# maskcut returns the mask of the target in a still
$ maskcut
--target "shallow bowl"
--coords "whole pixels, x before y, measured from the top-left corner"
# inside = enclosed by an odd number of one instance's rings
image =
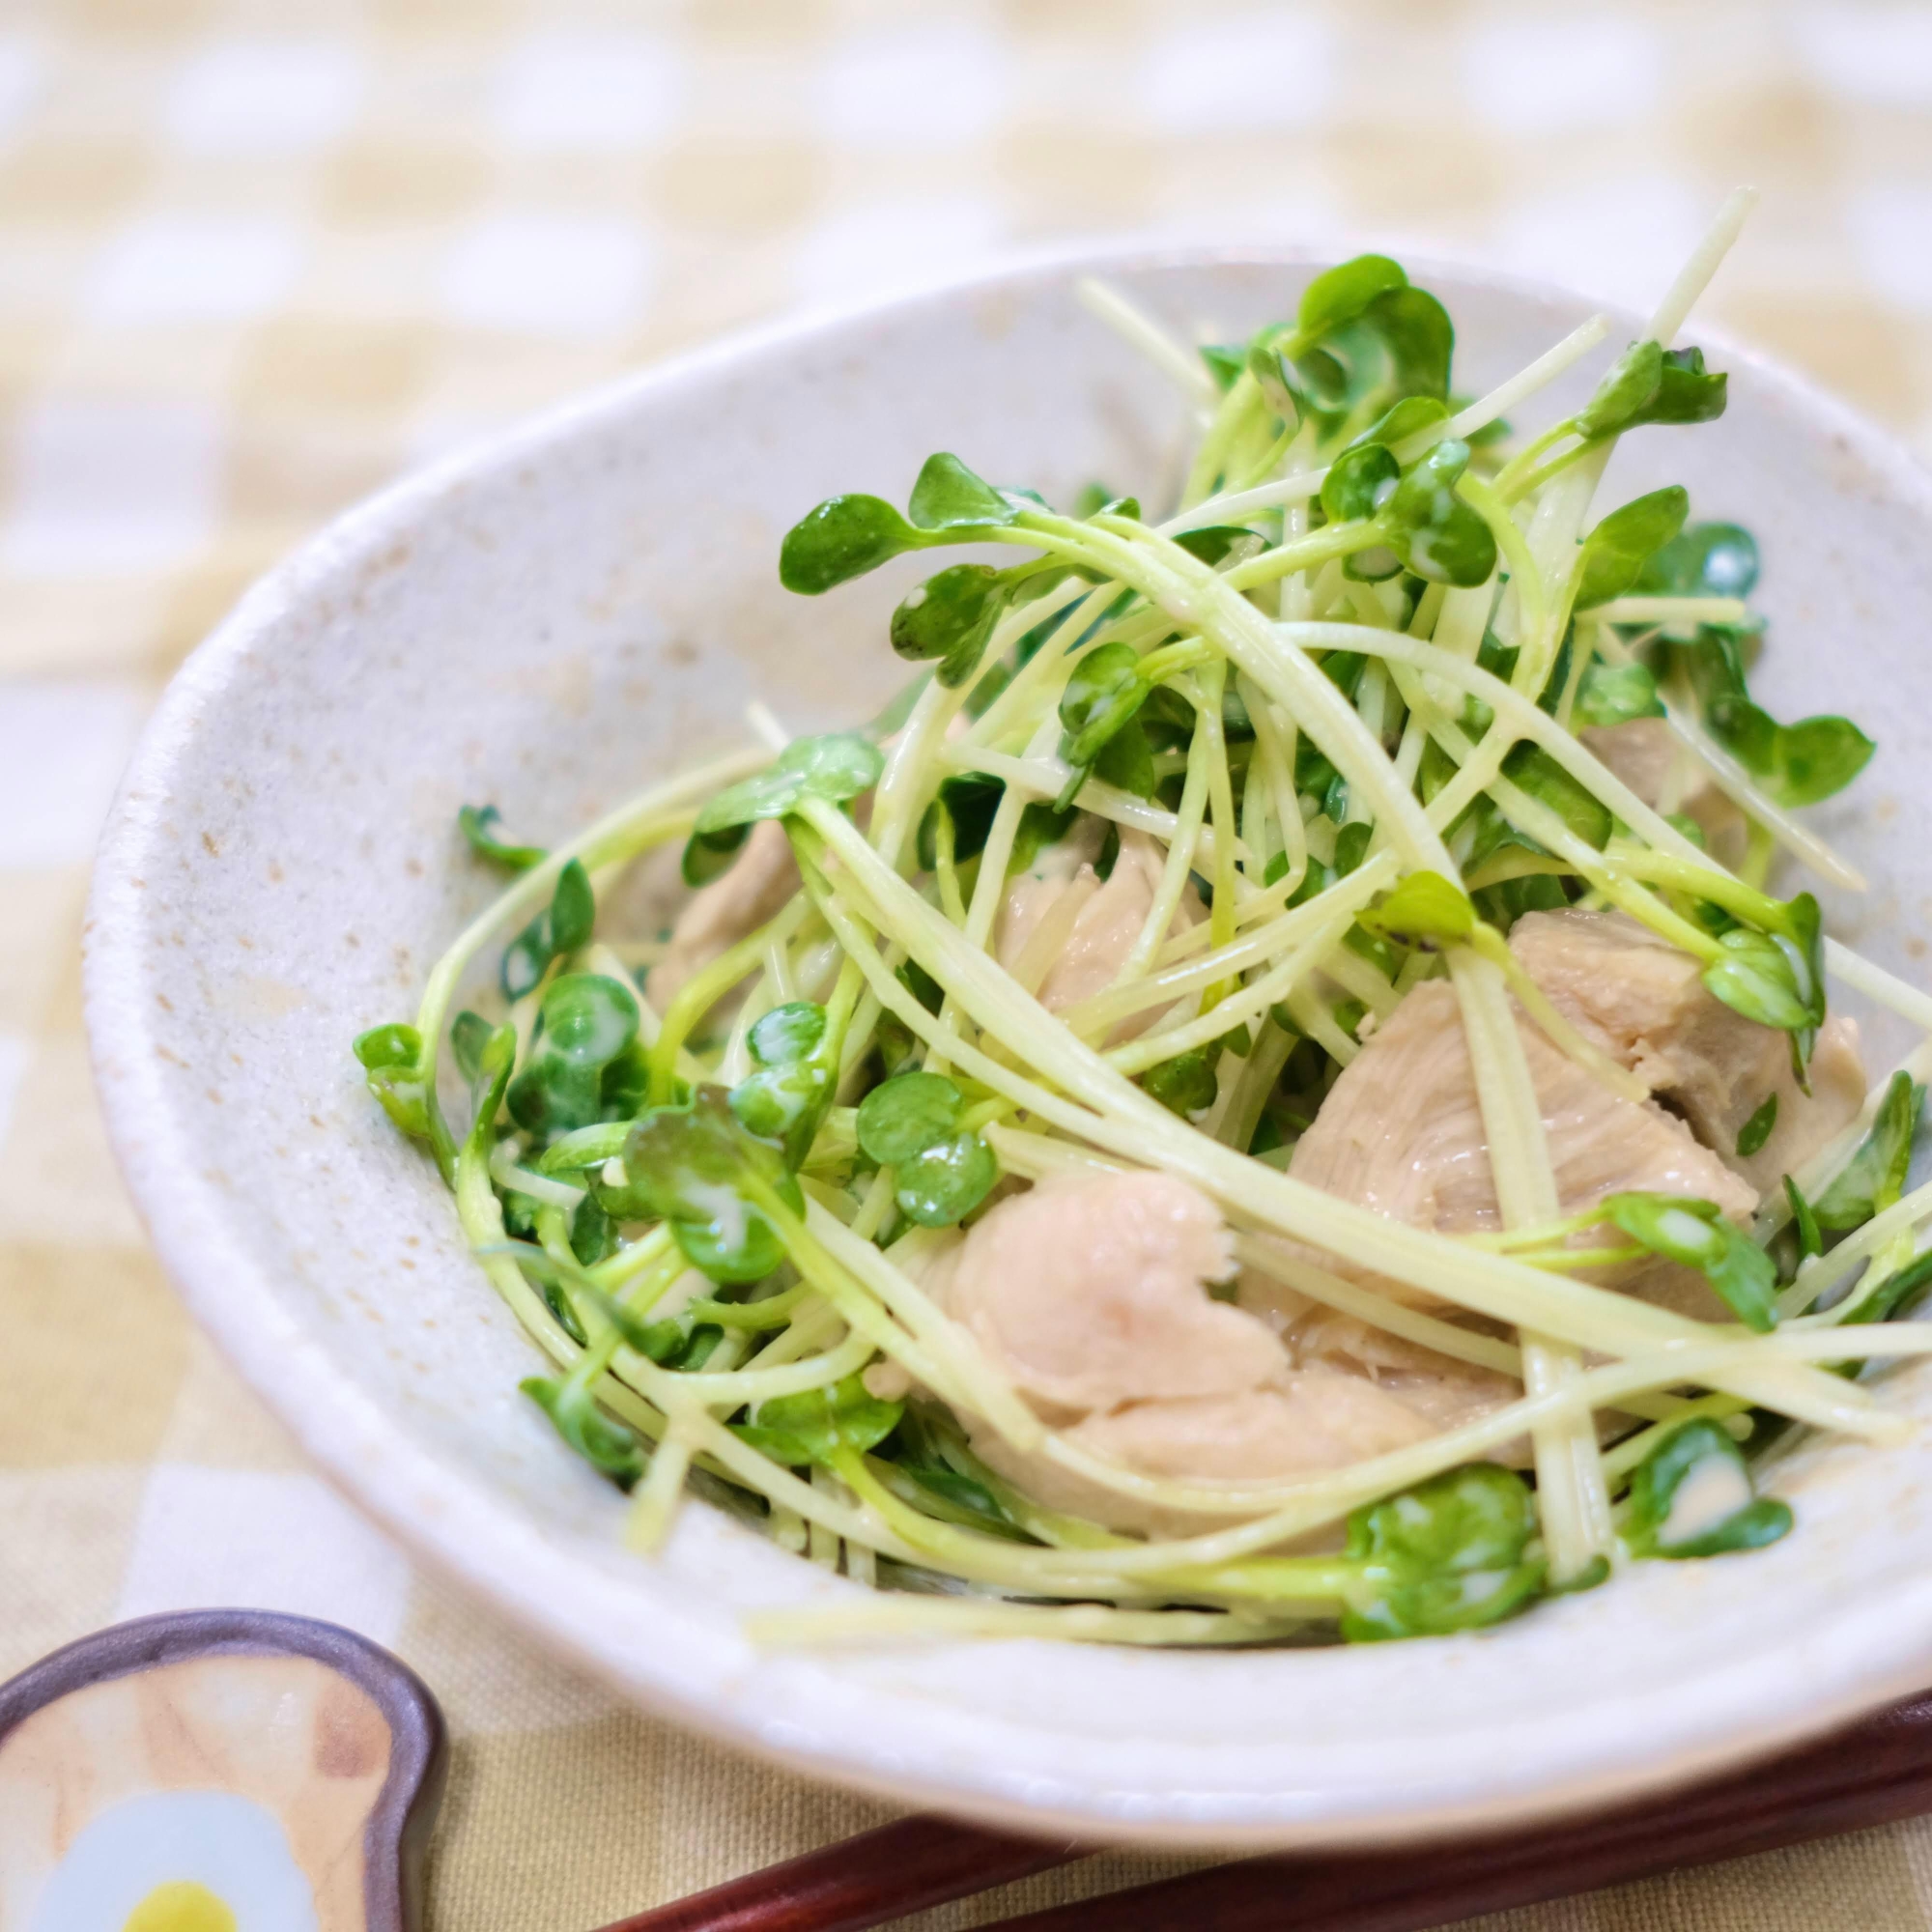
[[[1064,502],[1090,479],[1158,501],[1171,483],[1183,412],[1164,381],[1079,308],[1076,274],[1096,268],[1177,327],[1235,337],[1290,309],[1314,259],[1281,253],[1141,253],[1028,269],[834,321],[759,334],[610,388],[394,488],[342,519],[254,589],[172,685],[131,766],[101,854],[89,928],[88,1014],[112,1137],[161,1257],[194,1312],[321,1465],[385,1525],[515,1620],[654,1710],[802,1769],[895,1799],[1054,1832],[1180,1845],[1284,1846],[1392,1837],[1526,1817],[1675,1780],[1814,1728],[1932,1678],[1932,1448],[1809,1443],[1778,1470],[1800,1528],[1765,1554],[1706,1563],[1657,1564],[1483,1635],[1368,1648],[1167,1655],[1017,1640],[759,1654],[739,1634],[745,1609],[851,1589],[699,1505],[652,1562],[619,1547],[620,1498],[569,1456],[516,1385],[537,1357],[462,1248],[447,1194],[368,1098],[347,1049],[359,1029],[411,1014],[428,965],[493,890],[453,831],[458,805],[491,798],[538,838],[562,835],[640,785],[741,736],[744,700],[760,695],[794,730],[863,717],[901,676],[883,631],[916,559],[816,601],[786,596],[774,569],[781,530],[825,494],[862,488],[902,500],[923,457],[938,447]],[[1765,547],[1769,704],[1861,717],[1883,748],[1861,784],[1817,819],[1875,881],[1868,898],[1829,904],[1837,930],[1912,975],[1932,895],[1932,696],[1919,649],[1932,544],[1932,482],[1882,438],[1792,377],[1727,347],[1732,407],[1715,426],[1626,438],[1604,500],[1681,479],[1699,513],[1747,523]],[[1578,297],[1455,268],[1421,269],[1459,324],[1458,387],[1474,394],[1529,360],[1591,312]],[[1889,1391],[1917,1413],[1932,1410],[1932,1363],[1889,1377]],[[1587,391],[1578,372],[1525,412],[1533,424]]]

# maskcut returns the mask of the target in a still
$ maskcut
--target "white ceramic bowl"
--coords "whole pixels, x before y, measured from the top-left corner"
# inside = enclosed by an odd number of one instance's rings
[[[1486,1634],[1360,1649],[1163,1655],[1024,1641],[758,1655],[738,1634],[742,1609],[850,1588],[697,1506],[657,1562],[622,1551],[617,1495],[570,1458],[515,1386],[536,1356],[463,1251],[447,1195],[365,1094],[348,1044],[360,1028],[412,1014],[426,968],[495,886],[459,847],[456,806],[491,798],[538,837],[564,833],[638,785],[742,734],[741,705],[760,695],[796,729],[860,717],[901,677],[883,628],[918,559],[814,601],[783,594],[774,568],[781,532],[814,500],[842,488],[902,497],[931,449],[1065,501],[1091,479],[1160,498],[1181,419],[1166,384],[1077,306],[1076,269],[1096,267],[1182,329],[1204,321],[1231,336],[1289,310],[1312,262],[1282,254],[1140,254],[1030,270],[717,349],[548,415],[350,513],[255,589],[179,676],[141,746],[103,846],[92,911],[87,1009],[114,1141],[163,1260],[194,1311],[321,1464],[377,1517],[512,1617],[656,1710],[794,1765],[898,1800],[1087,1836],[1218,1846],[1338,1843],[1526,1816],[1683,1777],[1922,1684],[1932,1673],[1932,1450],[1806,1446],[1777,1479],[1798,1509],[1797,1534],[1751,1558],[1659,1565]],[[1772,704],[1852,712],[1882,741],[1872,772],[1821,821],[1877,882],[1866,907],[1831,905],[1837,927],[1909,973],[1932,890],[1932,690],[1920,661],[1932,491],[1920,469],[1836,406],[1748,355],[1724,347],[1732,408],[1716,426],[1627,438],[1604,500],[1682,479],[1699,515],[1738,518],[1763,540]],[[1462,270],[1421,267],[1459,323],[1458,386],[1477,392],[1548,346],[1590,312],[1582,299]],[[1915,1409],[1932,1409],[1930,1365],[1889,1383]],[[1581,399],[1580,373],[1530,413]]]

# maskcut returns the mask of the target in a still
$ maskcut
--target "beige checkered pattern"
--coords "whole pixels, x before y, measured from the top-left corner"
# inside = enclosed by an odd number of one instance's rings
[[[1731,185],[1755,180],[1766,198],[1711,307],[1932,454],[1932,6],[1861,4],[1534,5],[1198,0],[0,0],[0,1672],[116,1616],[184,1604],[251,1601],[341,1618],[396,1646],[440,1691],[458,1745],[433,1886],[439,1928],[588,1926],[873,1822],[877,1809],[743,1762],[616,1707],[413,1568],[324,1487],[183,1319],[118,1188],[88,1083],[76,991],[76,932],[90,850],[121,762],[159,684],[250,578],[328,515],[414,461],[538,405],[750,319],[969,267],[1007,246],[1122,233],[1382,242],[1482,254],[1644,301]],[[1932,1823],[1483,1921],[1494,1932],[1932,1928]],[[1168,1866],[1116,1858],[921,1921],[956,1926]]]

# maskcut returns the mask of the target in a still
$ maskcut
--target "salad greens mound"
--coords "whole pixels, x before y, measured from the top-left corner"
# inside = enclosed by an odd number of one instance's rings
[[[758,742],[655,787],[549,849],[511,835],[495,807],[464,807],[460,833],[503,889],[433,971],[413,1024],[378,1024],[355,1042],[370,1092],[440,1169],[477,1263],[549,1361],[521,1387],[571,1453],[629,1494],[628,1541],[650,1552],[693,1492],[876,1592],[752,1620],[772,1642],[923,1631],[1176,1644],[1380,1639],[1471,1631],[1644,1561],[1707,1559],[1773,1545],[1794,1527],[1764,1452],[1801,1424],[1883,1443],[1903,1427],[1858,1372],[1932,1347],[1911,1311],[1932,1279],[1918,1244],[1932,1190],[1908,1188],[1927,1049],[1871,1089],[1829,989],[1845,986],[1932,1033],[1932,1001],[1826,937],[1813,881],[1862,883],[1794,813],[1849,785],[1875,748],[1843,717],[1780,721],[1754,698],[1756,545],[1670,487],[1597,504],[1617,443],[1722,417],[1727,376],[1676,337],[1744,216],[1736,198],[1637,339],[1617,351],[1598,317],[1479,398],[1456,392],[1452,318],[1391,259],[1369,254],[1319,273],[1247,340],[1186,351],[1118,291],[1088,284],[1082,299],[1178,384],[1197,432],[1175,499],[1156,510],[1096,484],[1066,509],[935,453],[904,500],[845,493],[806,511],[780,547],[782,584],[818,598],[909,553],[950,551],[897,605],[883,641],[917,669],[899,699],[868,724],[795,737],[754,704]],[[679,902],[641,935],[607,915],[614,883],[650,853],[679,853]],[[1608,360],[1581,404],[1531,435],[1510,421],[1600,347]]]

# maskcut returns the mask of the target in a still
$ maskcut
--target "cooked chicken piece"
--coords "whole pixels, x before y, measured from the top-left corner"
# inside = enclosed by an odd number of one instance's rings
[[[1150,1475],[1204,1483],[1281,1480],[1311,1471],[1336,1469],[1426,1438],[1438,1431],[1423,1414],[1369,1378],[1319,1366],[1303,1370],[1284,1369],[1275,1383],[1264,1389],[1144,1403],[1111,1413],[1089,1416],[1069,1432],[1070,1438],[1096,1453]]]
[[[1862,1062],[1857,1021],[1834,1015],[1821,1028],[1806,1070],[1812,1093],[1807,1097],[1798,1086],[1783,1035],[1778,1037],[1782,1051],[1776,1062],[1770,1091],[1779,1097],[1772,1134],[1754,1156],[1739,1156],[1736,1135],[1756,1110],[1753,1105],[1713,1127],[1714,1145],[1734,1168],[1767,1194],[1858,1117],[1870,1084]],[[1741,1090],[1735,1104],[1741,1107],[1748,1093]]]
[[[1728,797],[1708,781],[1699,766],[1681,746],[1665,719],[1642,717],[1617,725],[1585,728],[1578,733],[1581,743],[1646,804],[1662,810],[1686,813],[1699,825],[1711,852],[1726,865],[1735,866],[1743,856],[1747,838],[1746,818]]]
[[[692,895],[675,921],[668,952],[647,974],[646,994],[661,1015],[688,980],[783,909],[802,884],[788,838],[780,820],[761,820],[753,826],[745,846],[727,871]]]
[[[1457,1363],[1453,1374],[1444,1374],[1444,1355],[1332,1309],[1312,1304],[1308,1313],[1286,1328],[1283,1338],[1294,1362],[1301,1367],[1321,1367],[1370,1380],[1428,1421],[1433,1432],[1454,1428],[1516,1398],[1520,1390],[1510,1378],[1470,1364]],[[1238,1285],[1238,1304],[1261,1313],[1277,1284],[1261,1285],[1253,1271],[1244,1271]]]
[[[1102,835],[1097,820],[1078,818],[1067,837],[1039,847],[1026,868],[1009,874],[995,922],[995,954],[1009,974],[1026,970],[1025,963],[1038,956],[1041,965],[1027,983],[1036,986],[1052,955],[1044,943],[1036,945],[1036,936],[1058,917],[1065,923],[1052,939],[1053,953],[1064,942],[1074,913],[1100,887],[1094,864],[1099,853]]]
[[[1619,724],[1582,728],[1577,735],[1584,746],[1644,802],[1656,809],[1665,799],[1676,778],[1682,751],[1666,720],[1660,718],[1640,718]]]
[[[1405,1223],[1447,1234],[1497,1229],[1500,1218],[1472,1069],[1455,988],[1437,980],[1411,990],[1339,1078],[1290,1159],[1292,1176]],[[1563,1214],[1574,1215],[1612,1193],[1633,1190],[1683,1193],[1713,1201],[1740,1221],[1755,1208],[1759,1196],[1660,1106],[1612,1094],[1519,1013],[1518,1025],[1543,1112]],[[1670,1264],[1631,1264],[1605,1278],[1648,1297],[1718,1317],[1725,1313],[1696,1272]],[[1407,1300],[1427,1302],[1426,1292],[1378,1283]]]
[[[1512,1398],[1512,1384],[1422,1350],[1410,1350],[1396,1376],[1342,1353],[1303,1364],[1262,1319],[1209,1297],[1206,1286],[1233,1273],[1230,1240],[1215,1207],[1188,1182],[1169,1175],[1098,1173],[1048,1180],[997,1206],[965,1236],[941,1249],[928,1240],[916,1258],[928,1291],[967,1328],[1037,1411],[1079,1444],[1138,1473],[1210,1483],[1269,1480],[1340,1465],[1424,1438],[1445,1423]],[[1213,1520],[1127,1498],[1037,1455],[1018,1455],[988,1431],[973,1428],[975,1448],[994,1467],[1048,1506],[1076,1511],[1116,1527],[1174,1531]]]
[[[952,1312],[1012,1377],[1021,1393],[1045,1412],[1104,1410],[1146,1398],[1194,1396],[1256,1386],[1283,1363],[1281,1348],[1262,1322],[1207,1295],[1204,1283],[1227,1280],[1235,1271],[1230,1236],[1214,1205],[1187,1181],[1166,1174],[1100,1174],[1045,1181],[985,1214],[960,1251],[947,1291]]]
[[[1573,911],[1525,915],[1512,929],[1510,944],[1521,963],[1566,1017],[1652,1089],[1722,1161],[1762,1194],[1856,1118],[1867,1089],[1855,1021],[1833,1017],[1822,1029],[1809,1065],[1810,1097],[1801,1093],[1791,1066],[1789,1035],[1750,1021],[1716,998],[1702,984],[1699,963],[1623,914]],[[1772,1136],[1753,1156],[1737,1154],[1738,1135],[1752,1116],[1775,1094],[1778,1103]]]
[[[1103,883],[1090,861],[1069,840],[1044,849],[1034,868],[1010,883],[996,927],[996,952],[1002,965],[1052,1010],[1060,1010],[1105,990],[1114,980],[1149,916],[1163,873],[1165,850],[1146,833],[1123,829],[1112,872]],[[1203,915],[1191,885],[1184,893],[1169,932],[1183,931]],[[1158,1014],[1139,1014],[1117,1031],[1115,1038],[1129,1037],[1151,1026]]]

